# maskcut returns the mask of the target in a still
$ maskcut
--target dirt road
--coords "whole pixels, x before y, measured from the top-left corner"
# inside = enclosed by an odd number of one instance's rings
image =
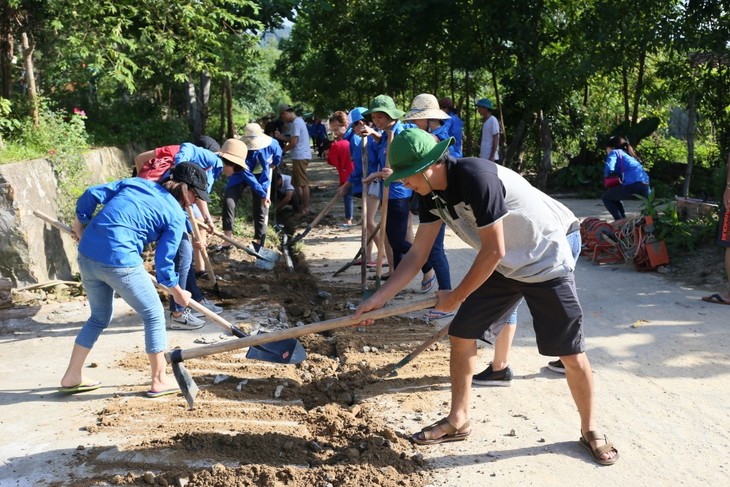
[[[89,359],[98,366],[84,371],[105,384],[100,390],[76,396],[60,396],[56,390],[75,335],[89,313],[82,301],[0,311],[0,435],[0,484],[4,486],[137,484],[310,486],[315,485],[450,486],[473,485],[725,485],[730,478],[724,454],[730,445],[726,399],[730,390],[730,346],[728,308],[699,301],[705,291],[669,280],[655,273],[638,273],[626,266],[594,266],[582,259],[577,270],[577,285],[584,309],[588,352],[594,368],[598,425],[620,449],[621,460],[615,467],[597,467],[578,443],[579,420],[563,377],[544,368],[548,359],[537,354],[528,310],[522,306],[511,364],[517,375],[511,388],[475,388],[471,413],[475,431],[467,442],[423,448],[409,445],[406,436],[444,415],[449,408],[448,343],[441,342],[402,369],[395,380],[380,381],[385,370],[433,333],[441,323],[425,322],[418,312],[365,329],[354,328],[303,340],[310,358],[299,366],[278,366],[246,360],[244,352],[229,352],[186,364],[201,388],[197,409],[189,412],[182,397],[146,399],[147,371],[140,322],[121,300],[118,304],[115,321],[99,341]],[[241,253],[213,256],[224,277],[225,317],[248,329],[270,329],[344,315],[361,297],[358,268],[334,279],[331,274],[354,255],[360,239],[356,229],[339,229],[341,209],[337,204],[334,214],[309,234],[297,272],[290,274],[281,268],[269,273],[253,268],[253,259]],[[169,332],[169,345],[186,347],[221,339],[221,332],[210,323],[200,332]],[[474,253],[449,234],[447,246],[453,281],[458,282]],[[331,196],[336,175],[315,163],[320,182],[315,204],[324,204]],[[601,202],[565,200],[578,216],[602,215]],[[418,298],[416,281],[398,299]],[[492,348],[480,350],[480,364],[487,365]]]

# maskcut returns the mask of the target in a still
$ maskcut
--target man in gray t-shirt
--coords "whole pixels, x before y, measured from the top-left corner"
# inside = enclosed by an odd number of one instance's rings
[[[443,220],[461,238],[478,251],[472,266],[455,289],[437,292],[437,310],[444,312],[458,310],[450,325],[452,402],[449,416],[411,436],[413,442],[426,445],[466,439],[471,432],[469,413],[472,376],[476,365],[476,340],[488,331],[496,335],[523,296],[531,311],[538,349],[541,354],[560,357],[565,367],[567,381],[579,413],[581,424],[581,444],[588,448],[596,462],[609,466],[618,460],[618,451],[596,429],[593,407],[592,371],[584,349],[582,314],[573,279],[574,260],[566,239],[563,209],[555,201],[532,186],[518,174],[487,160],[474,158],[455,159],[447,154],[453,138],[438,143],[427,133],[419,129],[407,129],[393,139],[389,155],[393,173],[385,180],[386,185],[397,180],[420,195],[420,224],[412,247],[384,285],[374,295],[359,306],[356,315],[381,307],[411,281],[428,257]]]
[[[282,149],[284,154],[289,152],[292,159],[292,183],[301,202],[301,208],[300,213],[304,215],[308,214],[310,210],[310,196],[309,181],[307,173],[307,168],[311,158],[310,139],[306,124],[302,118],[297,116],[293,108],[287,105],[280,106],[281,119],[290,124],[289,133],[286,137],[279,132],[275,132],[275,137],[285,143]]]

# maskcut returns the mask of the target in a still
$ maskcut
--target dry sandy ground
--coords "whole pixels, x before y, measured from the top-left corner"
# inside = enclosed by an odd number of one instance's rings
[[[600,427],[619,448],[622,459],[613,467],[598,467],[578,443],[579,420],[563,377],[544,368],[548,358],[537,355],[528,309],[522,306],[511,362],[517,377],[510,388],[474,388],[472,404],[473,435],[466,442],[418,448],[405,444],[404,437],[446,414],[449,402],[447,341],[440,343],[401,369],[396,381],[373,380],[368,370],[394,363],[443,323],[425,323],[417,312],[392,324],[393,329],[349,330],[307,345],[312,365],[294,372],[240,365],[239,357],[231,356],[191,366],[197,380],[204,383],[203,411],[191,416],[178,396],[155,404],[140,396],[147,382],[144,360],[131,364],[130,353],[142,356],[142,335],[137,319],[123,303],[119,304],[115,324],[98,342],[91,359],[100,366],[86,372],[106,384],[99,391],[65,398],[55,392],[74,337],[88,313],[83,304],[73,303],[3,312],[0,339],[0,486],[79,485],[81,478],[99,476],[99,465],[111,456],[121,472],[145,470],[145,460],[159,470],[178,454],[187,468],[206,469],[219,462],[234,466],[244,450],[287,453],[304,423],[313,437],[327,436],[316,428],[329,423],[347,429],[350,416],[366,419],[386,437],[390,456],[361,458],[348,468],[376,465],[378,477],[349,477],[349,485],[428,485],[432,486],[493,485],[727,485],[730,479],[725,453],[730,447],[727,399],[730,388],[730,308],[699,301],[706,291],[681,284],[654,273],[638,273],[626,266],[593,266],[582,258],[577,269],[577,286],[584,309],[588,352],[594,368],[597,415]],[[358,245],[358,232],[325,225],[313,230],[304,251],[311,272],[321,281],[323,289],[357,289],[360,271],[354,268],[334,279],[331,274],[353,255]],[[220,430],[240,428],[244,419],[249,437],[234,436],[227,448],[209,445],[200,452],[179,449],[191,433],[215,423]],[[336,385],[361,379],[354,410],[326,393],[320,406],[301,403],[319,400],[320,384]],[[465,272],[474,253],[449,234],[447,246],[454,282]],[[221,373],[231,374],[231,385],[250,379],[257,384],[250,398],[212,384],[212,378]],[[217,339],[220,333],[209,324],[202,333],[170,332],[170,345],[194,346],[194,338]],[[599,201],[565,200],[579,217],[604,214]],[[332,480],[286,483],[280,478],[259,485],[345,485],[332,464]],[[283,399],[294,405],[270,404],[271,390],[284,379],[289,380]],[[323,348],[334,339],[342,367],[330,362]],[[353,453],[347,444],[339,445],[328,435],[332,452]],[[333,384],[320,374],[331,365],[339,380]],[[184,435],[175,442],[158,432],[169,429]],[[480,350],[480,364],[487,366],[492,348]],[[418,468],[415,476],[399,463],[405,459]],[[276,466],[276,461],[251,458],[250,463]],[[240,480],[199,485],[246,485]],[[175,454],[156,459],[162,449],[171,449]],[[361,353],[365,347],[379,346],[380,352]],[[285,433],[283,446],[270,438]],[[206,417],[205,409],[219,412],[217,417]],[[237,311],[227,308],[227,316],[233,320]],[[402,300],[420,296],[406,291]],[[290,293],[301,292],[294,280]]]

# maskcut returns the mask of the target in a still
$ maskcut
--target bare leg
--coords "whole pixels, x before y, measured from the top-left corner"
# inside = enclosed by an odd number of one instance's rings
[[[309,186],[300,186],[302,211],[304,214],[308,214],[310,211],[310,190]]]
[[[451,342],[450,365],[451,387],[451,408],[447,420],[458,429],[469,419],[468,412],[470,402],[472,377],[476,366],[477,356],[476,340],[449,337]],[[433,434],[434,438],[438,438],[447,433],[437,426]]]
[[[152,353],[148,354],[149,361],[151,368],[151,390],[156,391],[161,391],[169,389],[173,387],[167,380],[167,377],[165,371],[167,363],[165,359],[164,352],[157,353]]]
[[[590,363],[585,353],[580,353],[575,355],[561,356],[560,358],[565,367],[566,377],[567,382],[580,416],[582,433],[596,430],[596,425],[594,415],[594,397],[593,378]],[[606,443],[603,439],[595,441],[590,441],[591,445],[593,449]],[[605,460],[613,458],[616,454],[615,450],[602,455],[601,458]]]
[[[81,384],[83,380],[82,368],[89,353],[90,353],[90,349],[77,344],[74,344],[72,352],[67,369],[61,381],[61,387],[72,387]]]
[[[506,324],[499,334],[495,342],[494,355],[492,363],[492,370],[496,371],[500,371],[506,368],[509,364],[509,356],[511,349],[512,342],[516,333],[516,324]]]

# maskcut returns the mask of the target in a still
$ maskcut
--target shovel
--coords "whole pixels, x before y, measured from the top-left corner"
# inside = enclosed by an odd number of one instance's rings
[[[215,228],[213,234],[234,246],[244,251],[250,255],[259,259],[267,260],[264,256],[259,253],[255,251],[249,246],[245,245],[239,241],[233,238],[228,236],[216,229]]]
[[[394,305],[365,313],[358,318],[347,316],[303,326],[275,332],[246,337],[231,341],[202,346],[187,350],[177,349],[165,354],[166,362],[171,363],[174,374],[182,393],[186,399],[190,408],[194,408],[194,400],[198,390],[197,386],[191,376],[184,368],[183,361],[247,347],[251,347],[288,339],[296,338],[313,333],[317,333],[358,324],[365,320],[374,320],[435,306],[437,302],[436,296]]]
[[[300,233],[296,235],[290,240],[289,245],[293,244],[304,238],[319,222],[325,215],[327,215],[339,197],[336,193],[334,196],[325,206],[310,224],[308,224],[304,230]]]
[[[397,370],[412,361],[415,357],[435,343],[442,339],[448,332],[450,323],[440,329],[431,337],[425,341],[405,357],[392,367],[389,373],[383,380],[390,378],[396,377],[398,374]]]
[[[262,347],[252,348],[246,356],[249,358],[277,363],[299,363],[306,358],[306,353],[298,340],[294,339],[286,339],[274,343],[270,343],[268,347]],[[198,303],[191,299],[189,303],[189,307],[203,314],[217,325],[223,328],[235,336],[240,338],[244,338],[250,336],[238,328]],[[72,229],[68,226],[57,220],[39,211],[33,211],[34,215],[62,231],[72,235]],[[171,291],[168,287],[158,283],[154,276],[148,275],[155,286],[170,295]]]

